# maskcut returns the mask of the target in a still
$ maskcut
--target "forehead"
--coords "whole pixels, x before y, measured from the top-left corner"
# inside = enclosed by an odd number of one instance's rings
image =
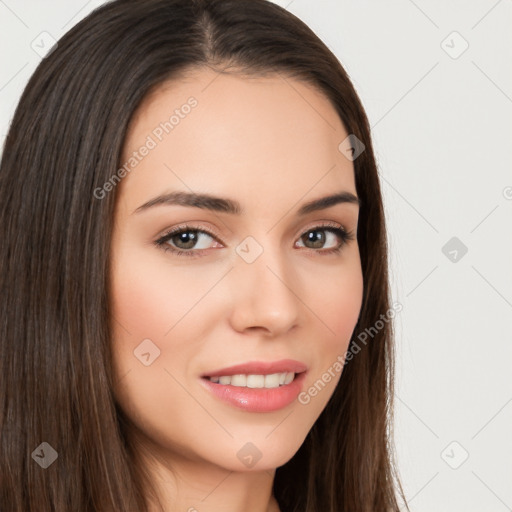
[[[122,189],[136,200],[141,200],[149,193],[157,193],[175,188],[214,192],[230,192],[234,196],[242,194],[256,195],[267,194],[273,189],[273,195],[292,189],[293,193],[303,195],[315,187],[321,192],[343,189],[355,192],[353,165],[337,148],[348,135],[335,109],[328,99],[312,86],[280,74],[259,78],[218,73],[208,69],[190,72],[180,78],[164,83],[147,96],[133,117],[125,142],[122,163],[133,162],[135,168],[122,182]],[[136,162],[130,157],[144,145],[153,146],[146,156]]]

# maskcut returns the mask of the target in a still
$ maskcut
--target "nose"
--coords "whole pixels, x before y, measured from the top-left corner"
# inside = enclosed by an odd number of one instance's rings
[[[230,282],[232,302],[232,310],[230,319],[232,327],[239,332],[247,332],[260,331],[270,338],[285,334],[297,324],[301,306],[300,293],[296,288],[299,281],[292,268],[290,262],[285,261],[285,257],[278,248],[272,249],[265,248],[258,258],[251,263],[237,257],[235,268],[230,274]]]

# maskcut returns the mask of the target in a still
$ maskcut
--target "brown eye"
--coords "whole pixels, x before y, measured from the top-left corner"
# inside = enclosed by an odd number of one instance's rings
[[[182,226],[166,234],[154,243],[164,250],[173,252],[179,255],[197,256],[195,254],[203,249],[207,249],[211,243],[207,239],[215,239],[214,235],[202,229],[195,228],[184,226]],[[200,247],[196,247],[198,243],[204,246]]]
[[[197,242],[199,238],[197,234],[199,232],[190,230],[188,231],[183,231],[177,234],[172,235],[168,238],[167,242],[172,241],[173,245],[180,249],[192,249]]]
[[[352,233],[347,233],[344,229],[336,226],[318,226],[309,230],[301,236],[301,239],[307,248],[312,249],[327,249],[322,251],[327,253],[339,251],[349,240],[353,239]],[[331,246],[326,248],[324,246],[326,243]],[[340,239],[342,242],[336,242],[336,238]]]
[[[178,256],[182,256],[197,257],[201,256],[202,251],[211,247],[212,240],[218,243],[217,237],[205,229],[200,229],[197,227],[183,225],[175,228],[162,236],[161,238],[154,242],[159,248],[165,251],[169,251]],[[348,241],[354,239],[354,235],[338,225],[329,224],[324,226],[317,226],[304,232],[299,239],[304,245],[298,247],[304,247],[309,250],[322,254],[326,254],[339,252]],[[327,243],[328,247],[324,247]]]

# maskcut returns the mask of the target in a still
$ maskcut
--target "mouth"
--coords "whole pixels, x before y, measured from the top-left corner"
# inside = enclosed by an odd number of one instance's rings
[[[205,376],[203,378],[217,384],[224,385],[230,385],[236,387],[243,387],[255,389],[269,389],[276,388],[287,385],[294,381],[298,374],[305,372],[279,372],[265,375],[261,374],[240,374],[217,376]]]
[[[209,372],[208,374],[203,374],[201,377],[215,384],[256,389],[269,389],[276,388],[288,385],[296,379],[297,375],[304,373],[308,369],[305,364],[295,360],[289,359],[271,362],[255,361],[240,364]]]
[[[224,374],[218,375],[204,375],[200,378],[205,389],[223,402],[247,412],[262,413],[276,411],[291,405],[297,398],[305,384],[307,370],[297,372],[289,371],[283,371],[264,374],[260,373],[239,373],[228,375]]]

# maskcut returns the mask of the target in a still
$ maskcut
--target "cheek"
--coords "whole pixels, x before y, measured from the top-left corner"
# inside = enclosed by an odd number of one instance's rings
[[[193,356],[192,348],[187,343],[187,336],[193,338],[196,334],[187,322],[193,317],[195,305],[200,297],[207,292],[209,286],[196,278],[183,266],[172,269],[161,256],[157,258],[147,254],[142,259],[135,250],[118,251],[111,275],[113,329],[112,344],[113,358],[116,377],[115,395],[122,408],[140,429],[156,438],[160,435],[154,418],[173,418],[180,411],[191,407],[190,395],[183,392],[173,377],[184,383],[184,377],[180,372],[187,368],[187,363]],[[163,429],[173,436],[179,436],[179,425],[167,426]],[[153,361],[147,366],[137,357],[148,351]],[[154,345],[144,341],[149,339]],[[141,346],[148,347],[141,350]]]
[[[345,351],[358,319],[362,303],[363,291],[363,280],[361,268],[358,261],[354,261],[353,265],[343,268],[343,272],[336,276],[332,276],[317,281],[323,285],[312,290],[308,293],[312,300],[311,307],[319,319],[318,328],[322,328],[325,333],[323,337],[327,351],[340,353]]]
[[[349,267],[344,267],[343,272],[335,277],[331,274],[331,278],[318,280],[323,285],[321,289],[315,288],[315,292],[311,291],[310,295],[315,301],[312,309],[318,318],[315,329],[314,338],[320,341],[316,346],[313,356],[314,360],[309,377],[306,381],[303,392],[298,397],[299,406],[298,410],[302,421],[310,428],[321,413],[334,392],[343,371],[344,357],[360,313],[363,293],[363,279],[360,264],[356,261]]]
[[[160,254],[139,256],[135,252],[126,252],[120,256],[112,274],[112,300],[114,317],[127,331],[147,337],[163,338],[174,325],[191,310],[208,288],[189,267],[180,265],[173,268]]]
[[[169,375],[162,371],[167,368],[174,374],[176,368],[185,368],[193,347],[186,344],[187,339],[196,337],[197,333],[191,321],[194,317],[197,301],[208,291],[208,286],[193,276],[183,265],[172,269],[162,256],[145,255],[143,259],[136,249],[130,250],[118,250],[112,270],[111,290],[112,316],[112,350],[117,378],[129,374],[129,381],[137,380],[137,387],[133,390],[136,395],[169,386]],[[150,351],[149,360],[153,359],[149,366],[145,366],[138,357]],[[157,373],[164,382],[157,382]]]

